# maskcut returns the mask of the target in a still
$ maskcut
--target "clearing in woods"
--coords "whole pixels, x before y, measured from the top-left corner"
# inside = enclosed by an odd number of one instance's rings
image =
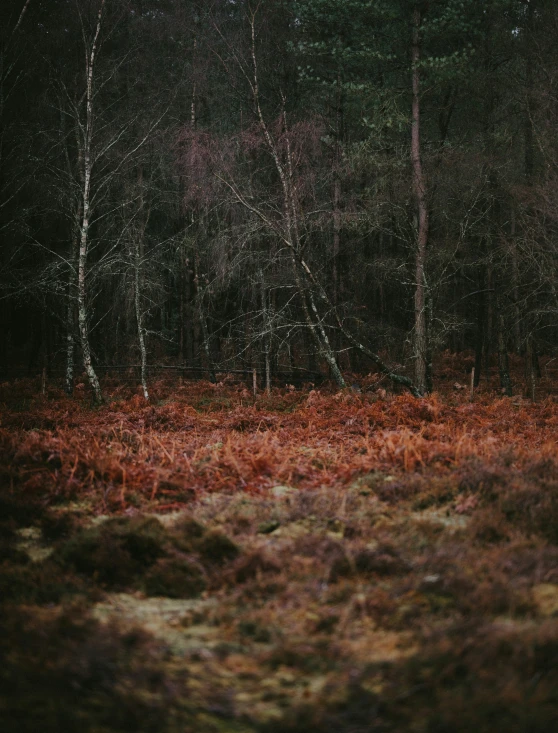
[[[0,564],[0,727],[5,731],[100,731],[365,733],[374,731],[533,732],[552,730],[558,718],[558,407],[550,397],[535,402],[480,393],[471,405],[466,389],[421,400],[402,394],[280,390],[254,400],[244,387],[195,383],[176,388],[154,384],[152,404],[114,384],[106,405],[93,409],[84,398],[68,399],[55,390],[42,397],[32,382],[1,386]]]

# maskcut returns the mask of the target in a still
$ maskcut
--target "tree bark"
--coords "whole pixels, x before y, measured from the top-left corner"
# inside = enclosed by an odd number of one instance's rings
[[[422,395],[429,390],[428,361],[428,328],[426,308],[427,304],[426,258],[429,230],[429,220],[427,198],[427,181],[422,167],[421,152],[420,119],[420,71],[419,67],[421,52],[420,42],[421,12],[419,5],[415,4],[413,15],[412,50],[412,109],[411,152],[413,175],[413,191],[417,214],[417,234],[415,264],[415,286],[414,309],[415,318],[414,331],[415,383],[417,389]]]
[[[145,233],[145,219],[143,189],[143,171],[141,164],[138,169],[138,186],[140,193],[140,203],[139,223],[134,242],[134,302],[140,352],[141,360],[141,381],[144,400],[149,401],[149,395],[147,383],[147,351],[145,337],[145,330],[143,320],[143,313],[141,305],[142,281],[142,268],[144,255]]]
[[[499,307],[498,320],[498,361],[501,389],[503,394],[511,397],[513,393],[509,365],[509,360],[506,346],[505,331],[505,323],[503,314]]]
[[[65,380],[65,393],[72,396],[75,367],[76,325],[75,320],[77,299],[76,284],[76,277],[79,247],[80,231],[80,224],[82,220],[82,202],[78,201],[73,224],[74,230],[70,247],[68,285],[68,296],[66,314],[66,357]]]
[[[532,337],[529,337],[527,341],[526,356],[526,374],[530,396],[533,402],[536,400],[537,374],[536,366],[538,361],[537,354]]]
[[[201,279],[199,253],[196,252],[196,275],[197,279],[196,298],[196,305],[198,318],[202,333],[203,347],[206,359],[208,372],[212,383],[216,383],[216,375],[211,352],[210,336],[207,321],[207,317],[204,308],[204,291],[200,285],[200,277]]]
[[[256,51],[255,13],[251,19],[251,46],[252,76],[251,85],[255,114],[271,157],[274,163],[281,185],[282,192],[283,222],[282,238],[291,250],[297,287],[302,300],[307,324],[316,340],[319,351],[329,365],[333,377],[339,388],[345,388],[346,384],[338,365],[336,356],[318,311],[311,288],[306,288],[298,270],[300,259],[297,255],[301,249],[298,204],[294,174],[285,107],[282,111],[283,125],[286,136],[286,152],[283,160],[262,111],[260,101],[258,67]]]
[[[475,340],[475,355],[474,378],[474,387],[477,388],[479,386],[482,372],[485,341],[485,322],[486,318],[485,309],[485,292],[484,288],[485,282],[484,275],[480,281],[477,304],[477,320]]]
[[[341,80],[341,73],[338,71],[337,80],[337,93],[335,117],[335,136],[333,170],[333,264],[332,272],[333,282],[333,301],[336,307],[339,303],[340,279],[339,263],[341,236],[341,202],[342,198],[341,175],[341,165],[343,130],[343,100]]]
[[[513,311],[514,315],[513,331],[514,333],[514,349],[515,353],[520,354],[522,350],[523,344],[521,329],[522,321],[519,302],[519,283],[520,279],[518,249],[516,235],[516,223],[515,208],[513,202],[510,214],[510,237],[511,241],[512,277]]]
[[[73,393],[74,367],[75,344],[74,333],[74,302],[72,296],[70,282],[68,289],[68,296],[66,322],[66,357],[65,380],[65,391],[70,397]]]
[[[77,290],[79,331],[81,343],[84,368],[94,393],[95,401],[100,404],[103,400],[100,384],[92,363],[88,331],[86,296],[86,270],[88,251],[91,208],[91,183],[93,163],[92,154],[92,140],[94,117],[94,110],[93,103],[94,99],[93,86],[94,69],[98,42],[101,29],[105,0],[102,0],[98,14],[96,27],[90,50],[86,50],[86,114],[83,145],[83,184],[82,217],[78,258],[78,286]]]
[[[329,367],[332,377],[340,389],[346,388],[346,383],[338,365],[326,332],[320,320],[319,315],[312,292],[304,286],[298,267],[297,261],[293,254],[292,259],[293,269],[299,295],[301,299],[307,325],[317,345],[319,355],[325,360]]]
[[[262,322],[262,337],[264,358],[265,388],[268,395],[271,393],[271,359],[272,337],[272,323],[271,306],[269,292],[264,279],[263,271],[260,267],[259,273],[261,302]]]

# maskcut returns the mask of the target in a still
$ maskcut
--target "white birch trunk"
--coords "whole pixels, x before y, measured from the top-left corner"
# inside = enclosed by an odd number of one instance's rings
[[[141,306],[141,275],[140,270],[141,266],[140,249],[140,243],[136,240],[134,275],[135,273],[134,293],[135,311],[138,330],[138,336],[141,359],[141,380],[143,395],[146,401],[149,401],[149,394],[147,384],[147,353]]]
[[[301,245],[299,222],[299,215],[290,146],[287,138],[286,163],[282,162],[280,153],[264,118],[260,103],[257,56],[256,51],[255,15],[251,20],[251,50],[253,75],[252,82],[252,92],[256,115],[270,154],[274,162],[281,184],[283,196],[284,239],[293,255],[293,263],[298,290],[303,304],[307,324],[316,342],[320,354],[328,363],[333,377],[339,388],[345,388],[346,384],[337,362],[335,353],[331,345],[318,310],[311,288],[306,287],[299,274]],[[283,109],[283,117],[285,132],[287,132],[286,114]]]
[[[93,79],[96,53],[102,22],[105,0],[102,0],[98,14],[95,32],[90,49],[86,49],[86,114],[83,147],[83,192],[82,217],[78,258],[78,286],[77,290],[78,310],[78,321],[84,368],[93,391],[96,403],[101,403],[103,399],[99,381],[92,363],[88,332],[86,301],[86,286],[87,262],[91,208],[91,183],[93,162],[92,157],[92,138],[94,117],[93,100]]]
[[[145,219],[143,189],[143,170],[140,164],[138,171],[138,185],[140,193],[140,208],[139,225],[137,234],[134,238],[134,301],[138,332],[138,338],[140,350],[141,362],[141,381],[144,400],[149,401],[149,395],[147,383],[147,353],[143,315],[141,304],[142,280],[142,267],[144,255]]]

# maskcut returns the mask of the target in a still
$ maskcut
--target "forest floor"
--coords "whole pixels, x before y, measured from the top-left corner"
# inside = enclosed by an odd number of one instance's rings
[[[279,389],[255,399],[243,386],[220,384],[155,385],[149,406],[131,388],[106,384],[107,404],[93,408],[78,388],[73,399],[54,389],[41,396],[32,381],[0,384],[0,730],[21,733],[143,731],[162,733],[355,733],[406,732],[547,733],[558,725],[558,404],[552,399],[502,398],[481,390],[472,404],[464,388],[423,399],[375,392]]]

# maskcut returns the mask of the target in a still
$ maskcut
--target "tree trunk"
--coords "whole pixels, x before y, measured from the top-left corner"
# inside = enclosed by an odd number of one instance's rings
[[[341,239],[341,199],[342,195],[341,180],[341,164],[343,129],[343,101],[341,79],[341,75],[338,71],[337,80],[337,87],[335,135],[333,170],[333,265],[332,271],[333,283],[333,303],[337,307],[339,303],[340,276],[339,267],[340,243]]]
[[[522,350],[521,315],[519,301],[519,279],[520,281],[519,271],[518,250],[516,236],[516,231],[515,208],[512,203],[510,218],[510,233],[512,252],[511,250],[512,264],[512,283],[513,305],[514,321],[513,325],[514,341],[514,349],[515,353],[520,354]]]
[[[141,360],[141,381],[144,400],[149,401],[149,395],[147,383],[147,351],[145,337],[145,330],[143,322],[143,313],[141,305],[142,281],[142,268],[144,256],[145,230],[145,219],[143,189],[143,171],[141,164],[138,169],[138,184],[140,200],[139,201],[140,210],[138,220],[138,227],[134,237],[134,303]]]
[[[486,321],[485,304],[484,276],[479,287],[477,306],[477,322],[475,342],[474,388],[479,387],[482,372],[485,338],[485,319]]]
[[[78,320],[83,362],[84,368],[94,393],[96,403],[102,403],[103,399],[99,381],[92,364],[91,354],[88,333],[88,329],[86,305],[86,268],[88,239],[89,219],[88,215],[89,211],[89,201],[88,192],[84,196],[84,214],[79,252],[78,271]]]
[[[337,363],[334,352],[332,348],[324,328],[320,321],[318,313],[312,293],[309,289],[304,287],[298,268],[298,263],[293,253],[292,259],[293,269],[299,295],[301,299],[307,325],[317,345],[319,355],[325,360],[329,367],[331,375],[340,389],[346,388],[346,383]]]
[[[66,322],[66,357],[65,380],[65,390],[66,394],[71,396],[73,393],[74,367],[75,344],[74,333],[74,303],[70,292],[71,285],[69,285]]]
[[[84,150],[83,157],[83,182],[82,217],[78,258],[78,286],[77,290],[79,331],[81,343],[84,368],[94,393],[95,402],[101,403],[103,399],[99,381],[92,363],[88,332],[86,301],[86,268],[88,251],[91,208],[91,182],[93,162],[92,157],[92,140],[94,116],[93,103],[94,98],[93,81],[94,69],[97,46],[101,28],[105,0],[102,0],[98,13],[96,29],[89,52],[86,56],[86,114],[83,146]]]
[[[141,380],[143,395],[146,401],[149,401],[149,396],[147,384],[147,351],[145,341],[145,331],[144,331],[140,297],[141,291],[141,275],[140,273],[141,261],[138,250],[140,245],[136,244],[135,278],[134,299],[135,309],[138,331],[138,336],[141,358]]]
[[[186,352],[186,325],[187,293],[186,293],[188,278],[188,259],[186,255],[185,240],[186,219],[184,209],[184,179],[180,174],[178,185],[178,228],[179,234],[182,238],[178,252],[178,266],[179,272],[178,276],[179,296],[179,321],[178,330],[179,352],[179,362],[184,365]]]
[[[240,203],[259,218],[270,230],[275,232],[290,251],[297,290],[300,296],[307,325],[318,346],[318,351],[328,364],[334,379],[341,388],[346,386],[316,302],[316,298],[332,313],[340,333],[356,348],[367,356],[394,382],[405,386],[416,396],[423,394],[426,387],[420,392],[409,378],[396,374],[373,352],[365,346],[347,329],[325,290],[310,268],[303,255],[300,233],[298,189],[294,168],[285,108],[281,112],[285,148],[284,152],[278,147],[264,117],[260,104],[256,44],[255,12],[251,21],[251,50],[253,75],[250,80],[255,113],[269,153],[274,163],[282,187],[282,222],[278,224],[270,219],[264,211],[253,204],[250,199],[243,195],[235,185],[225,181]],[[417,189],[422,191],[423,233],[427,235],[427,223],[426,200],[423,186]],[[427,352],[424,348],[424,375],[426,380]],[[422,307],[421,311],[423,319],[427,318]],[[417,19],[420,26],[420,12]],[[424,253],[427,247],[424,239]],[[424,298],[424,286],[421,292]]]
[[[75,368],[75,345],[76,326],[75,322],[77,295],[75,287],[80,235],[80,224],[82,219],[81,204],[81,200],[77,205],[74,222],[75,231],[72,237],[70,256],[70,262],[68,280],[68,296],[66,316],[66,357],[65,380],[65,392],[70,396],[73,392],[73,384]]]
[[[338,172],[336,170],[333,191],[333,266],[332,270],[333,286],[333,301],[336,308],[339,304],[339,294],[340,282],[339,263],[340,243],[341,221],[340,203],[341,201],[341,183]]]
[[[259,273],[261,296],[262,326],[262,333],[264,360],[265,384],[266,393],[269,395],[271,392],[271,359],[272,337],[272,327],[271,304],[268,290],[265,283],[263,271],[260,267]]]
[[[201,275],[200,270],[200,263],[199,254],[196,252],[196,273],[197,277],[196,300],[196,306],[199,323],[201,329],[205,356],[211,382],[216,384],[216,375],[211,352],[210,336],[208,327],[206,314],[204,308],[204,292],[200,284]]]
[[[508,396],[512,397],[512,385],[509,368],[509,362],[505,336],[505,325],[504,316],[499,308],[498,319],[498,359],[500,382],[502,393]]]
[[[537,374],[537,367],[538,363],[537,354],[532,337],[529,337],[527,341],[526,356],[526,374],[530,396],[533,402],[536,400]]]
[[[180,254],[179,266],[180,270],[179,281],[180,294],[179,317],[179,360],[180,364],[184,364],[185,358],[185,311],[186,313],[185,304],[185,269],[182,251]]]
[[[70,396],[73,394],[73,388],[75,365],[75,305],[76,301],[75,292],[75,271],[77,248],[77,239],[72,245],[71,260],[68,281],[68,287],[66,317],[66,356],[65,379],[65,393]]]
[[[415,262],[415,296],[414,300],[415,328],[414,332],[415,384],[418,391],[423,394],[429,391],[428,362],[428,333],[426,308],[427,304],[426,258],[429,230],[429,223],[426,180],[422,167],[421,154],[420,119],[420,40],[421,12],[417,3],[413,13],[412,56],[412,130],[411,151],[413,174],[413,191],[417,214],[417,236]]]
[[[286,149],[284,154],[280,152],[264,117],[260,103],[258,70],[256,46],[255,14],[251,20],[252,87],[254,110],[270,155],[273,161],[281,184],[283,217],[282,226],[282,238],[291,253],[296,285],[302,301],[306,322],[317,344],[320,354],[327,362],[334,380],[341,389],[347,386],[338,365],[335,354],[317,308],[311,286],[306,288],[303,278],[307,280],[308,270],[300,256],[301,246],[297,192],[286,111],[284,106],[282,112],[283,131],[285,135]],[[303,271],[302,278],[299,268]]]

